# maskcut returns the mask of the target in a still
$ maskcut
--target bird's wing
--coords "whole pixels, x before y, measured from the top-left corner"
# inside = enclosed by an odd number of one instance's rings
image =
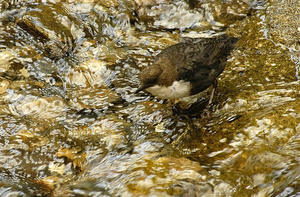
[[[188,79],[191,81],[195,81],[202,80],[206,79],[212,70],[213,69],[217,69],[219,68],[214,68],[219,65],[220,61],[220,56],[222,56],[222,51],[219,43],[203,43],[205,44],[197,43],[199,44],[186,46],[183,54],[186,54],[180,59],[178,58],[179,61],[176,61],[177,70],[179,74],[180,79]]]

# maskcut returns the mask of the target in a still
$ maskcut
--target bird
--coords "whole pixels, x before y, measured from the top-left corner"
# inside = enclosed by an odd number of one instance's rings
[[[144,90],[161,99],[177,99],[197,94],[203,91],[213,84],[213,88],[211,96],[208,103],[211,104],[214,96],[217,84],[217,78],[224,70],[230,51],[234,49],[239,38],[229,37],[225,34],[211,38],[186,38],[181,42],[170,46],[161,51],[154,59],[153,63],[149,66],[145,67],[140,73],[139,77],[141,82],[139,87],[136,92]]]

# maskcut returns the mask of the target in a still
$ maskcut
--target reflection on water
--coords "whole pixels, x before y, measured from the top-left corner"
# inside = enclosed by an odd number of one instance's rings
[[[172,0],[150,1],[129,0],[93,1],[13,1],[5,0],[0,3],[0,145],[0,192],[1,196],[277,196],[300,196],[299,141],[300,126],[299,89],[299,23],[296,17],[300,15],[299,3],[274,1],[182,1]],[[224,31],[241,38],[232,54],[224,72],[220,77],[211,117],[201,118],[201,113],[209,98],[210,90],[204,92],[195,98],[183,100],[175,107],[169,102],[160,100],[147,93],[134,93],[139,84],[138,76],[141,69],[151,63],[155,55],[165,48],[180,41],[181,37],[207,37]],[[193,109],[186,109],[196,98],[201,103]]]

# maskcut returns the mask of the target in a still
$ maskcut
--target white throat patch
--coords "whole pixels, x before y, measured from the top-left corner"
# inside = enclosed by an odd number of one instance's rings
[[[173,99],[185,97],[190,96],[191,85],[190,82],[185,82],[182,80],[178,81],[174,81],[172,85],[168,87],[164,86],[155,85],[155,86],[147,88],[146,90],[155,96],[159,97],[157,98],[168,99]]]

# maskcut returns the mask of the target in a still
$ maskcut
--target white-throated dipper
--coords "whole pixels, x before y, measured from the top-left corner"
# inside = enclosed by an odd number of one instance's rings
[[[141,85],[137,91],[144,90],[144,89],[156,97],[164,99],[175,99],[190,96],[199,93],[212,85],[216,84],[216,79],[223,71],[226,65],[227,57],[232,49],[234,48],[238,38],[231,38],[224,34],[220,36],[212,38],[186,38],[184,41],[166,48],[159,53],[155,58],[153,64],[143,69],[140,74]],[[210,101],[211,103],[213,92]],[[215,91],[215,85],[213,91]]]

